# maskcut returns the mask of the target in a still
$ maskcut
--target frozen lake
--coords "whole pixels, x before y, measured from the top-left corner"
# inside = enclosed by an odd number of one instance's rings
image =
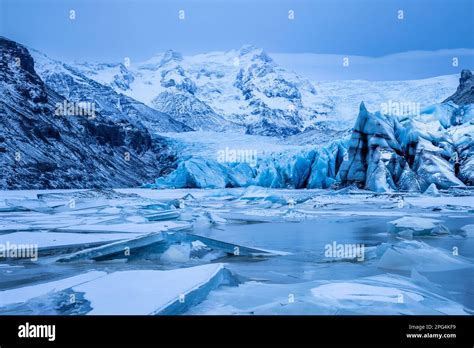
[[[474,224],[473,201],[470,191],[443,192],[437,197],[407,194],[376,194],[364,191],[280,190],[251,187],[245,189],[205,190],[168,190],[132,189],[92,191],[4,191],[0,197],[0,244],[4,253],[0,266],[0,314],[338,314],[471,314],[474,307],[474,237],[472,228]],[[7,254],[7,249],[27,244],[35,246],[38,260]],[[137,295],[133,299],[127,293]]]

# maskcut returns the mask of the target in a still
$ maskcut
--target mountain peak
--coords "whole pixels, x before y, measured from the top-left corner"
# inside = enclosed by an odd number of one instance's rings
[[[243,45],[239,50],[239,55],[245,55],[251,52],[254,52],[259,50],[259,48],[254,45],[248,44],[247,45]]]
[[[7,63],[7,57],[11,58],[10,63],[18,64],[18,67],[27,72],[31,74],[35,74],[33,58],[31,56],[26,47],[14,41],[8,39],[0,35],[0,45],[3,49],[2,61],[4,58]]]
[[[172,61],[174,61],[179,62],[183,60],[183,57],[181,53],[173,50],[171,48],[164,53],[160,63],[160,66],[162,66]]]
[[[240,57],[247,56],[251,56],[252,61],[253,60],[260,60],[264,62],[271,62],[272,60],[270,57],[264,50],[253,45],[245,45],[240,48],[238,52]]]
[[[455,93],[443,102],[447,102],[451,101],[460,106],[474,103],[474,77],[471,70],[464,69],[461,73],[461,76],[459,80],[459,85]]]

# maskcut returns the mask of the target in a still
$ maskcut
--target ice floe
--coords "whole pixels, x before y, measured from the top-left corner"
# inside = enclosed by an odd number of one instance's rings
[[[219,289],[210,294],[207,299],[186,313],[191,314],[227,315],[232,314],[246,314],[263,315],[274,314],[297,315],[305,314],[320,315],[332,315],[336,314],[357,315],[377,314],[381,315],[420,314],[445,315],[464,315],[469,314],[463,306],[435,292],[426,290],[415,284],[410,278],[394,275],[382,275],[342,281],[328,282],[320,281],[302,282],[295,284],[269,284],[253,281],[247,282],[236,287]]]
[[[84,297],[93,309],[86,314],[97,315],[126,315],[149,314],[153,315],[164,314],[179,314],[187,308],[202,301],[210,291],[224,284],[232,284],[231,276],[221,263],[164,271],[143,270],[115,272],[80,285],[75,286],[71,289],[77,293],[84,293]]]
[[[424,235],[445,234],[450,232],[446,228],[440,225],[441,220],[427,218],[423,218],[411,216],[406,216],[393,221],[388,222],[388,231],[395,234],[399,233],[403,233],[405,231],[411,231],[413,235],[419,236]]]
[[[408,271],[414,270],[426,272],[437,272],[454,270],[474,267],[473,262],[468,259],[449,251],[433,247],[421,241],[410,241],[406,240],[389,247],[382,247],[385,251],[378,262],[378,267],[389,270]]]
[[[106,275],[105,272],[92,271],[71,277],[54,281],[7,290],[0,291],[0,307],[19,303],[23,303],[35,297],[38,297],[53,292],[57,292],[85,282],[91,281]]]

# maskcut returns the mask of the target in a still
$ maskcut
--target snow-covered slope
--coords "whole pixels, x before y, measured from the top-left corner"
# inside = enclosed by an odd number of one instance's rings
[[[442,102],[455,91],[458,85],[459,75],[455,74],[418,80],[396,81],[373,81],[357,80],[323,81],[315,82],[314,84],[320,95],[324,96],[330,99],[334,106],[334,111],[329,123],[333,128],[342,129],[346,129],[353,126],[358,114],[359,104],[363,101],[369,110],[380,110],[384,104],[394,103],[405,104],[415,104],[421,109],[430,105]]]

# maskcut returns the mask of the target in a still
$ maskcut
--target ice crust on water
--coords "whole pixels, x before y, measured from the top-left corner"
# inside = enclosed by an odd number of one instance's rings
[[[372,306],[376,307],[375,312],[381,314],[406,314],[429,313],[434,315],[439,314],[453,314],[464,315],[468,314],[461,305],[447,299],[438,295],[425,290],[412,283],[409,279],[392,275],[384,275],[370,277],[350,282],[341,282],[324,285],[311,289],[312,293],[317,299],[321,300],[327,305],[334,306],[341,309],[343,313],[355,313],[362,314]]]
[[[379,268],[391,270],[406,271],[415,270],[425,272],[435,272],[448,271],[474,267],[472,261],[459,255],[453,255],[452,252],[438,248],[435,248],[423,242],[414,240],[410,241],[406,240],[392,246],[383,245],[379,247],[381,253],[385,249],[377,264]]]
[[[56,232],[52,233],[42,232],[18,232],[14,233],[4,234],[0,235],[0,245],[7,245],[7,243],[19,245],[36,245],[39,251],[50,249],[58,249],[75,246],[94,245],[104,244],[120,240],[127,239],[134,236],[138,236],[138,233],[120,234],[122,233],[89,233],[85,234],[81,233],[62,233]]]
[[[139,308],[141,314],[154,310],[152,296],[135,290],[134,282],[144,284],[145,274],[111,275],[152,263],[160,267],[173,269],[215,262],[217,258],[227,257],[239,261],[228,265],[243,281],[250,275],[271,279],[269,284],[247,282],[235,288],[217,288],[217,283],[228,284],[227,276],[218,276],[203,284],[204,290],[186,298],[185,303],[175,300],[160,314],[192,313],[251,314],[365,314],[369,313],[392,314],[462,313],[462,306],[430,294],[437,285],[429,285],[424,277],[427,273],[467,270],[473,265],[468,257],[453,255],[450,250],[431,246],[426,243],[404,240],[387,235],[377,236],[377,240],[388,238],[389,242],[366,247],[365,262],[353,263],[343,259],[334,261],[334,265],[325,263],[325,267],[338,267],[346,272],[352,272],[351,267],[366,268],[383,274],[387,272],[406,272],[416,275],[408,280],[423,287],[422,291],[405,288],[399,284],[377,281],[361,282],[349,273],[343,282],[356,285],[339,285],[351,290],[340,297],[321,301],[312,295],[311,290],[337,281],[307,281],[306,275],[297,279],[297,283],[279,284],[281,277],[264,266],[261,274],[241,271],[270,261],[283,266],[301,259],[314,258],[300,252],[301,244],[293,248],[292,243],[285,243],[284,252],[273,251],[284,244],[266,245],[272,238],[259,241],[258,234],[238,244],[241,234],[210,238],[205,234],[213,230],[225,229],[237,222],[262,221],[287,223],[291,221],[303,222],[310,217],[328,222],[328,216],[333,215],[338,219],[353,219],[352,215],[365,215],[389,220],[415,215],[416,221],[402,220],[401,228],[431,228],[430,233],[448,220],[448,216],[432,209],[442,205],[450,216],[462,217],[467,207],[472,207],[472,198],[466,190],[463,196],[452,197],[446,192],[437,197],[411,193],[377,194],[351,187],[336,191],[278,189],[250,186],[245,188],[205,190],[119,190],[142,196],[122,198],[120,202],[111,199],[108,207],[120,207],[119,209],[97,208],[79,214],[73,210],[61,212],[8,212],[9,218],[27,225],[67,216],[71,228],[55,232],[28,231],[26,237],[48,235],[52,238],[74,237],[79,234],[85,238],[119,235],[121,239],[108,241],[103,246],[93,247],[73,253],[59,247],[62,256],[39,258],[39,268],[60,267],[73,268],[86,266],[96,269],[103,267],[113,272],[102,277],[110,277],[110,284],[115,284],[116,277],[127,283],[129,288],[150,303]],[[107,313],[109,306],[107,295],[99,290],[107,282],[98,280],[88,285],[93,292],[80,292],[74,281],[60,291],[32,292],[24,304],[7,304],[0,308],[1,313],[65,313],[86,314],[94,309]],[[180,216],[187,216],[187,222],[168,220],[150,223],[142,219],[126,220],[131,216],[152,216],[169,210],[172,204]],[[72,291],[79,300],[72,310],[59,306]],[[295,241],[301,231],[296,224],[284,238]],[[393,303],[394,294],[402,293],[405,303]],[[380,291],[384,296],[371,299],[370,290]],[[397,208],[397,202],[402,198],[409,207]],[[424,300],[416,301],[406,293],[421,295]],[[195,224],[195,233],[180,229]],[[295,294],[295,303],[288,303],[288,293]],[[58,260],[77,262],[69,265],[53,263]],[[263,233],[267,224],[254,225]],[[116,310],[128,314],[129,308],[120,307]],[[1,272],[8,274],[12,267],[3,267]],[[29,276],[27,267],[21,269],[22,274]],[[200,219],[206,220],[204,226],[195,223]],[[439,240],[465,237],[453,235]],[[316,262],[314,272],[322,271]],[[125,247],[129,248],[130,256],[124,254]],[[247,262],[250,258],[264,262]],[[20,287],[11,291],[28,291]],[[384,221],[380,226],[382,232],[386,226]],[[76,248],[81,249],[88,245],[80,244]],[[255,241],[257,248],[248,247]],[[82,227],[79,221],[89,221]],[[276,240],[282,237],[275,233]],[[239,256],[234,255],[237,247]],[[149,273],[148,278],[156,276]]]
[[[10,306],[26,303],[36,298],[45,297],[53,298],[61,292],[65,292],[69,295],[75,294],[78,301],[75,305],[79,314],[126,315],[167,314],[179,314],[188,308],[203,300],[209,292],[223,285],[232,285],[236,283],[229,271],[224,268],[224,264],[216,263],[187,268],[183,268],[165,271],[143,270],[121,271],[110,273],[94,271],[63,279],[25,287],[0,292],[0,306],[6,308]],[[56,309],[60,314],[64,303],[56,303]]]
[[[381,275],[333,282],[319,281],[301,282],[297,284],[269,284],[253,281],[247,282],[236,287],[219,289],[210,294],[207,299],[185,314],[225,315],[234,314],[247,314],[264,315],[273,314],[296,315],[313,314],[332,315],[336,314],[357,315],[377,314],[382,315],[401,315],[429,314],[436,315],[447,314],[468,315],[463,306],[437,293],[422,288],[414,283],[412,279],[396,275]]]
[[[423,301],[423,296],[410,292],[401,291],[395,288],[355,283],[342,282],[340,283],[334,283],[320,286],[311,290],[312,294],[317,298],[321,298],[322,300],[337,301],[362,301],[379,302],[398,303],[403,296],[405,296],[417,302]]]
[[[113,224],[99,225],[93,225],[73,226],[62,228],[57,229],[58,231],[65,232],[86,232],[93,233],[91,232],[124,233],[147,233],[164,231],[171,230],[181,230],[186,229],[190,227],[190,225],[186,223],[179,223],[171,221],[164,222],[157,222],[137,224],[135,223]]]

